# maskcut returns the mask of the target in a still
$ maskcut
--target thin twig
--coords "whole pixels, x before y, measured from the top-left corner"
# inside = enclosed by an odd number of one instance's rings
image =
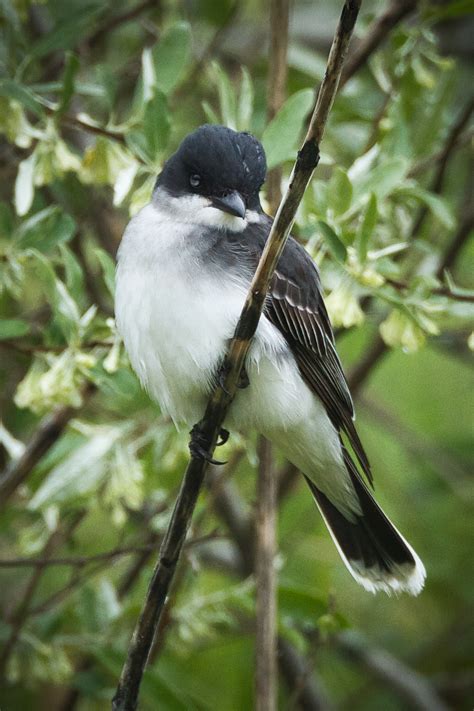
[[[146,538],[143,552],[137,555],[125,572],[121,578],[117,587],[117,596],[119,600],[123,600],[133,588],[139,578],[141,572],[148,561],[151,555],[152,550],[156,550],[156,546],[159,539],[159,534],[155,531],[151,531]],[[80,690],[76,687],[71,687],[58,705],[57,711],[73,711],[80,698]],[[92,656],[85,656],[75,664],[75,676],[82,674],[92,668],[97,660]]]
[[[390,4],[382,14],[374,19],[366,34],[354,48],[347,60],[341,80],[341,87],[365,64],[370,56],[378,49],[388,36],[395,25],[417,8],[418,0],[391,0]]]
[[[270,8],[270,44],[268,94],[267,119],[271,121],[284,103],[286,96],[287,70],[288,31],[289,23],[289,0],[272,0]],[[278,166],[269,171],[266,182],[266,194],[271,214],[275,213],[281,200],[282,166]]]
[[[474,303],[474,295],[468,293],[454,292],[447,286],[442,286],[440,287],[435,287],[430,290],[430,295],[442,296],[450,299],[456,301],[471,303]],[[408,283],[390,278],[386,278],[385,282],[398,291],[410,291],[410,286]],[[463,230],[467,230],[467,234],[469,234],[469,226],[467,223]],[[443,265],[442,270],[447,269]]]
[[[38,565],[32,574],[22,597],[15,609],[9,620],[11,627],[10,633],[2,650],[0,657],[0,679],[4,678],[7,672],[8,665],[11,655],[20,636],[25,623],[28,618],[31,604],[46,566],[46,562],[41,565]],[[75,513],[65,527],[61,526],[51,533],[46,543],[43,548],[43,558],[47,561],[49,555],[63,542],[68,540],[72,533],[85,516],[86,511],[82,510]]]
[[[52,414],[45,416],[30,439],[22,455],[10,465],[0,479],[0,511],[4,506],[17,489],[27,478],[35,466],[56,442],[62,434],[69,421],[77,414],[77,409],[69,406],[60,406]],[[83,403],[96,391],[96,385],[88,383],[83,392]]]
[[[108,18],[106,23],[105,23],[100,27],[86,40],[88,45],[92,48],[105,37],[108,37],[113,30],[122,25],[135,19],[147,9],[152,9],[158,6],[157,0],[144,0],[133,8],[111,18]]]
[[[453,124],[448,134],[442,150],[441,156],[437,163],[437,167],[435,172],[429,190],[436,195],[441,193],[448,164],[456,146],[459,137],[467,125],[474,109],[474,95],[466,104],[460,113],[457,120]],[[419,211],[410,233],[410,239],[416,238],[429,212],[428,207],[423,205]]]
[[[428,464],[459,498],[463,500],[471,496],[470,485],[470,472],[450,451],[420,432],[416,432],[385,406],[372,398],[363,395],[359,397],[359,402],[366,412],[366,416],[371,418],[376,426],[384,428],[387,432],[391,433],[396,441],[401,443],[407,453],[418,460]]]
[[[418,709],[422,711],[447,711],[447,707],[437,694],[432,685],[421,675],[403,663],[384,649],[369,646],[357,635],[351,632],[339,634],[335,640],[337,649],[341,650],[349,659],[356,661],[385,684],[389,684],[407,704],[409,708]]]
[[[356,396],[375,366],[387,352],[388,348],[378,332],[377,332],[370,346],[350,373],[348,377],[349,388],[353,396]]]
[[[151,552],[154,548],[153,544],[138,546],[131,546],[112,549],[112,550],[86,556],[77,556],[53,558],[46,557],[36,558],[31,558],[23,557],[8,559],[0,559],[0,568],[64,566],[73,567],[84,567],[91,563],[99,561],[105,561],[137,553]],[[193,538],[185,543],[187,548],[222,539],[215,531],[200,537]]]
[[[413,166],[409,171],[407,175],[408,178],[415,178],[445,159],[446,151],[446,144],[443,148],[426,157],[421,159],[416,163]],[[474,129],[468,129],[457,137],[453,144],[451,153],[455,149],[457,149],[471,142],[474,136]]]
[[[240,374],[263,308],[270,281],[291,229],[297,209],[319,159],[319,146],[339,82],[348,46],[359,10],[361,0],[346,0],[328,59],[327,70],[319,92],[315,109],[305,141],[299,153],[288,188],[278,211],[256,272],[225,361],[220,384],[211,395],[203,419],[199,424],[201,439],[208,443],[207,452],[211,458],[216,445],[218,434],[236,391]],[[168,529],[160,551],[160,557],[152,578],[141,614],[133,635],[113,702],[113,711],[132,711],[136,708],[141,680],[155,632],[162,612],[203,480],[206,467],[206,459],[192,456],[185,473]]]
[[[75,115],[65,113],[60,116],[61,123],[71,128],[110,139],[125,145],[126,143],[125,134],[119,131],[105,128],[105,127],[87,122]],[[46,105],[43,108],[46,114],[54,118],[58,115],[55,107]]]
[[[446,270],[450,270],[455,263],[460,253],[468,239],[474,227],[474,210],[471,209],[461,220],[458,230],[440,262],[436,274],[439,279],[442,279]]]
[[[260,437],[258,447],[259,463],[257,479],[256,553],[256,641],[255,708],[259,711],[275,711],[277,703],[276,641],[276,591],[277,585],[274,561],[276,549],[276,497],[277,483],[273,465],[271,443],[263,437]]]

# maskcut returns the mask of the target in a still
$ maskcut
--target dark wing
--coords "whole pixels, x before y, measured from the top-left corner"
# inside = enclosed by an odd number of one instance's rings
[[[348,386],[334,343],[334,337],[322,296],[319,278],[315,265],[304,250],[292,248],[294,252],[289,266],[290,256],[284,253],[273,278],[270,289],[270,297],[267,301],[265,312],[267,316],[284,335],[295,357],[302,376],[307,384],[322,401],[330,418],[337,430],[345,433],[369,481],[373,482],[368,460],[354,425],[354,409]],[[295,258],[304,283],[294,281],[296,275],[289,276],[288,271],[294,272]]]
[[[307,385],[322,401],[335,428],[346,435],[368,479],[372,483],[372,477],[368,460],[354,425],[354,408],[346,379],[339,358],[335,349],[333,332],[322,296],[322,290],[318,272],[315,264],[303,247],[290,237],[283,252],[272,280],[265,306],[265,314],[284,336],[297,362],[301,374]],[[251,223],[241,232],[210,232],[208,236],[209,252],[204,256],[207,263],[214,262],[215,266],[224,270],[223,276],[228,277],[229,273],[235,270],[237,275],[247,266],[250,274],[254,272],[270,230],[272,222],[267,216],[261,215],[259,222]]]

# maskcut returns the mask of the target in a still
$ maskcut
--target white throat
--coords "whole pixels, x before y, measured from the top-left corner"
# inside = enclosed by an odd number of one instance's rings
[[[189,194],[176,197],[172,195],[164,188],[158,187],[153,194],[152,203],[164,218],[175,223],[190,224],[224,229],[234,232],[241,232],[251,223],[258,222],[259,216],[256,211],[247,210],[244,218],[231,215],[213,206],[210,199],[196,194]]]

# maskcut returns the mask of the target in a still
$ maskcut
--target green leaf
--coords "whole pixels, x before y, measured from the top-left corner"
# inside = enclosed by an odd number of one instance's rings
[[[15,194],[14,199],[16,212],[20,216],[27,214],[31,207],[34,197],[34,176],[36,164],[36,154],[34,151],[29,157],[22,161],[19,165],[17,176],[15,183]]]
[[[0,322],[0,340],[4,340],[22,337],[30,332],[30,325],[26,321],[19,319],[2,319]]]
[[[96,248],[94,252],[99,262],[102,269],[105,283],[109,292],[113,299],[115,291],[115,263],[107,252],[100,248]]]
[[[358,181],[354,183],[354,197],[359,199],[372,192],[378,200],[382,200],[396,189],[400,188],[406,175],[409,165],[406,159],[400,157],[386,160],[373,168],[368,172],[361,176]]]
[[[10,79],[0,79],[0,95],[16,100],[20,103],[27,109],[38,116],[42,116],[44,112],[43,106],[40,100],[35,93],[26,87]]]
[[[180,22],[172,26],[164,32],[160,40],[152,49],[152,54],[156,77],[156,86],[164,95],[169,95],[182,79],[189,62],[191,54],[191,32],[189,24],[184,22]]]
[[[67,289],[65,285],[57,276],[49,260],[42,254],[36,250],[30,249],[29,254],[35,259],[34,266],[43,288],[52,307],[55,316],[63,334],[69,343],[77,336],[80,317],[78,306]]]
[[[49,252],[55,247],[60,244],[69,241],[73,236],[76,228],[76,224],[71,216],[62,212],[62,210],[56,206],[51,206],[35,214],[27,220],[23,221],[15,235],[17,247],[20,249],[27,249],[32,247],[43,253]]]
[[[270,169],[294,156],[305,118],[309,112],[314,102],[314,95],[312,89],[304,89],[292,95],[285,103],[277,114],[265,129],[262,138],[262,143],[266,152],[268,169]]]
[[[66,456],[61,462],[52,469],[34,495],[29,504],[29,510],[36,510],[54,503],[69,501],[76,499],[94,490],[106,474],[106,458],[124,432],[124,427],[101,426],[96,428],[96,433]]]
[[[329,249],[336,260],[343,263],[346,261],[347,251],[345,244],[337,234],[332,227],[329,226],[326,222],[319,220],[317,224],[327,244]]]
[[[341,167],[336,167],[329,182],[327,195],[328,207],[333,210],[335,215],[340,215],[344,213],[350,208],[353,192],[352,184],[346,172]]]
[[[121,610],[121,606],[115,589],[112,584],[108,579],[104,578],[94,585],[89,583],[82,587],[79,596],[77,610],[85,629],[91,632],[96,633],[100,630],[106,629],[107,625],[119,615]]]
[[[357,234],[356,243],[359,260],[363,265],[367,258],[368,245],[373,232],[377,223],[378,216],[377,199],[374,193],[371,193],[370,197],[363,215]]]
[[[237,118],[236,97],[234,87],[227,74],[217,62],[213,62],[211,66],[214,79],[217,85],[221,118],[222,123],[231,128],[237,129]]]
[[[76,46],[87,31],[104,11],[104,7],[102,3],[81,3],[74,8],[71,5],[71,9],[66,14],[66,20],[55,23],[51,30],[42,35],[32,46],[30,52],[30,56],[37,59],[58,50],[70,49]]]
[[[59,117],[67,111],[75,89],[75,79],[80,66],[79,59],[75,54],[68,52],[65,59],[65,66],[63,76],[63,80],[58,109],[55,115]]]
[[[416,184],[409,184],[411,185],[401,187],[396,194],[404,194],[417,200],[425,205],[439,221],[442,225],[448,229],[453,229],[455,225],[455,218],[451,209],[446,200],[439,196],[422,188]]]
[[[148,101],[145,107],[142,124],[144,130],[130,132],[126,137],[127,144],[134,153],[145,162],[155,164],[167,147],[171,129],[171,123],[167,106],[166,97],[161,92],[157,92],[150,101]]]
[[[240,131],[249,130],[253,113],[254,97],[254,89],[251,77],[247,69],[242,65],[242,75],[237,112],[237,126]]]
[[[300,622],[309,622],[315,626],[319,617],[327,613],[327,604],[319,597],[311,591],[291,585],[287,585],[280,583],[278,587],[278,604],[279,614],[283,617],[289,617]]]
[[[74,299],[78,302],[83,302],[85,293],[84,284],[84,276],[82,268],[79,262],[71,250],[64,244],[60,244],[60,249],[65,271],[66,285],[68,290]]]

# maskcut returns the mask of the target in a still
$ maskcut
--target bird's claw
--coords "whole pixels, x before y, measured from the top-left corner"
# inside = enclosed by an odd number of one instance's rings
[[[243,389],[247,388],[250,384],[249,380],[248,375],[244,366],[241,371],[239,376],[239,380],[237,384],[238,389]]]
[[[189,445],[190,452],[193,457],[203,459],[209,463],[215,465],[223,465],[227,463],[213,459],[208,450],[210,445],[209,439],[205,436],[200,427],[199,424],[195,424],[190,432],[191,438]],[[222,439],[222,430],[220,435]],[[225,442],[221,442],[222,445]]]
[[[226,369],[222,368],[220,369],[218,376],[218,382],[220,386],[226,395],[230,396],[230,393],[226,386],[225,382],[227,373]]]
[[[230,435],[229,431],[223,428],[220,428],[219,434],[219,438],[216,444],[216,446],[221,446],[225,444],[228,440]]]

